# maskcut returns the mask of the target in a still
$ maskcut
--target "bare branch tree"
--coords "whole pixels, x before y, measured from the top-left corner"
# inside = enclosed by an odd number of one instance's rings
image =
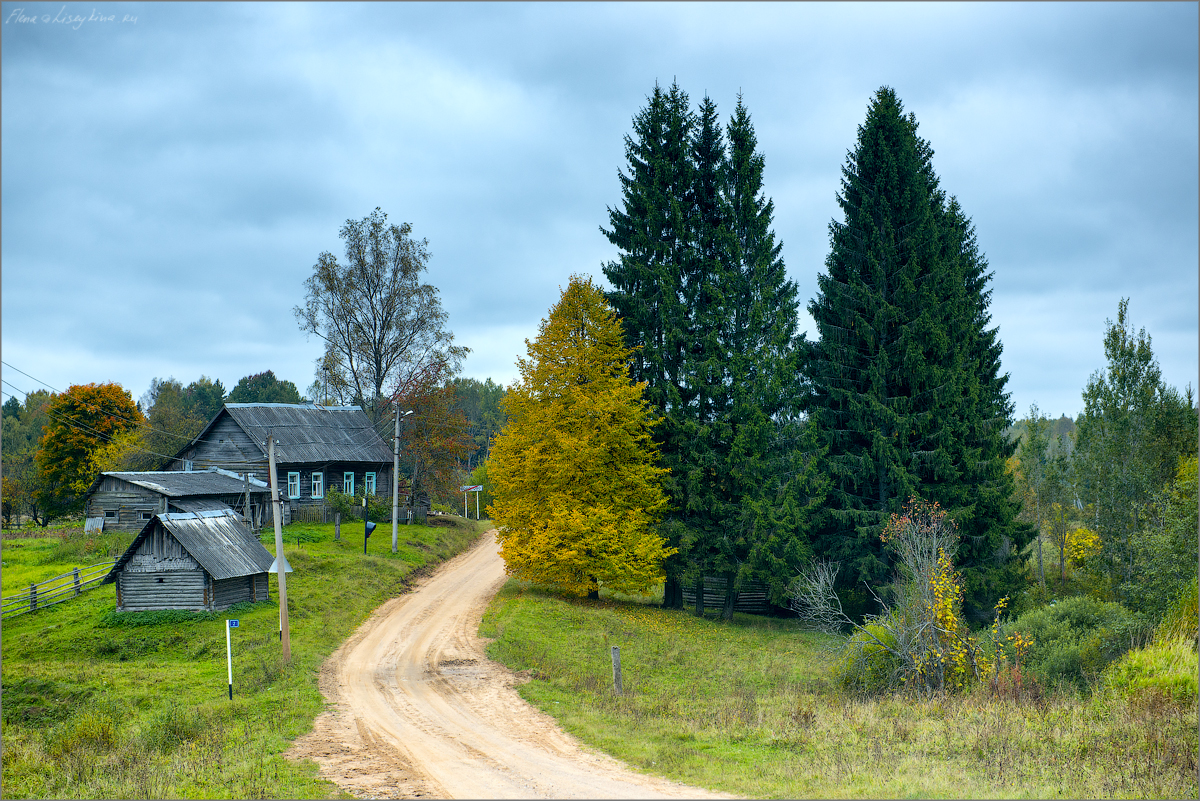
[[[328,252],[321,253],[307,282],[306,303],[293,309],[301,330],[321,337],[328,345],[316,377],[320,384],[352,390],[352,400],[361,402],[374,423],[387,412],[384,389],[392,390],[412,383],[415,377],[435,374],[442,383],[456,373],[469,349],[453,345],[453,334],[445,329],[447,318],[435,287],[420,282],[429,258],[427,241],[411,238],[411,224],[387,224],[387,215],[378,208],[360,221],[347,220],[338,234],[345,243],[345,264]]]

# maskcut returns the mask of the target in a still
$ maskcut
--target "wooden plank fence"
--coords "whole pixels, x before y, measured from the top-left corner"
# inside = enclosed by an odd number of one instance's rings
[[[734,609],[738,612],[757,614],[766,614],[769,609],[766,588],[763,584],[747,583],[738,594]],[[724,606],[726,591],[726,581],[724,577],[704,576],[704,603],[706,610],[720,610]],[[694,609],[696,597],[694,579],[686,582],[682,590],[682,594],[685,607]]]
[[[77,569],[36,584],[30,584],[29,588],[17,594],[0,599],[0,618],[9,618],[23,613],[37,610],[78,596],[84,591],[98,585],[116,563],[116,559]]]

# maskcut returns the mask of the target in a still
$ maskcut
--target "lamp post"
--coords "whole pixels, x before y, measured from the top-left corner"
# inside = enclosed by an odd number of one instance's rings
[[[397,553],[398,541],[398,482],[399,460],[399,423],[401,416],[398,405],[395,409],[394,456],[393,470],[392,537],[392,554]],[[403,416],[413,415],[413,410],[408,410]]]

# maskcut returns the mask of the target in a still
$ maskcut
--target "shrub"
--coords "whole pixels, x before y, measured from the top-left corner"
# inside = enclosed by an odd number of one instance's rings
[[[1121,694],[1131,697],[1147,694],[1161,695],[1181,705],[1193,704],[1197,701],[1198,680],[1197,675],[1200,670],[1196,651],[1189,639],[1175,638],[1131,651],[1108,668],[1104,675],[1105,684]]]
[[[841,687],[853,693],[868,695],[880,694],[900,688],[904,679],[903,663],[897,655],[899,651],[893,630],[897,621],[893,615],[892,626],[869,622],[854,632],[841,655],[835,671],[836,679]]]
[[[1196,648],[1198,635],[1198,619],[1200,619],[1200,596],[1197,578],[1193,578],[1190,584],[1174,600],[1168,608],[1156,631],[1156,640],[1163,641],[1182,638],[1190,641]]]
[[[1005,628],[1008,634],[1020,633],[1030,642],[1027,665],[1045,685],[1071,684],[1085,691],[1108,665],[1148,637],[1149,629],[1143,620],[1117,603],[1100,601],[1086,595],[1062,600],[1026,613]]]
[[[884,614],[868,616],[862,625],[846,617],[835,589],[837,566],[820,562],[810,565],[789,590],[790,603],[805,625],[831,633],[846,625],[854,630],[842,658],[840,677],[842,685],[873,694],[901,686],[923,693],[965,690],[973,681],[992,673],[998,627],[993,626],[982,639],[969,631],[963,619],[961,577],[952,564],[959,538],[955,524],[939,506],[913,498],[906,504],[902,514],[892,516],[880,537],[896,557],[898,572],[891,605],[884,604]],[[997,618],[1007,599],[996,605]]]

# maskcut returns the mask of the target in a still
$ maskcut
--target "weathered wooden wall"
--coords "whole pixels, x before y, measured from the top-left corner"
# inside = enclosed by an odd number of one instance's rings
[[[209,467],[223,467],[237,472],[256,471],[264,478],[267,473],[267,459],[263,457],[259,448],[234,420],[226,414],[208,432],[203,440],[191,447],[178,459],[173,460],[167,470],[185,470],[184,460],[192,460],[192,470],[203,470]]]
[[[86,509],[86,517],[105,517],[105,528],[109,530],[140,531],[147,521],[141,518],[144,512],[152,514],[166,511],[166,498],[160,494],[113,476],[107,476],[102,479],[99,487],[89,500]],[[117,512],[116,518],[106,516],[106,512]]]
[[[207,581],[205,571],[197,569],[191,571],[137,572],[123,571],[117,579],[118,611],[143,611],[173,609],[201,611],[206,609]]]

